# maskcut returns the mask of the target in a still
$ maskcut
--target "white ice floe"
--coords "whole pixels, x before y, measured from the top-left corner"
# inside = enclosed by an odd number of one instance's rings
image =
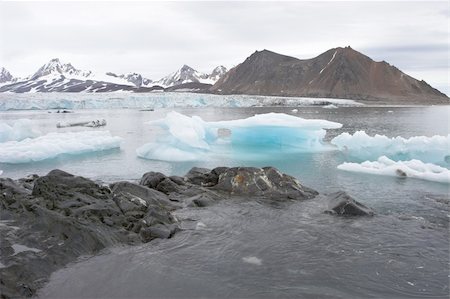
[[[384,155],[394,160],[406,160],[417,159],[426,162],[441,164],[448,163],[450,155],[450,134],[446,136],[435,135],[431,137],[421,136],[412,137],[407,139],[402,137],[389,138],[389,137],[382,135],[369,136],[363,131],[357,131],[352,135],[348,133],[343,133],[331,140],[332,144],[338,147],[338,149],[352,156],[362,159],[375,159]]]
[[[54,158],[60,155],[65,154],[75,155],[115,148],[119,148],[122,138],[111,136],[110,131],[86,131],[82,132],[51,133],[32,139],[25,139],[21,141],[11,141],[0,143],[0,163],[25,163]]]
[[[326,133],[325,129],[334,129],[341,128],[341,124],[324,120],[314,119],[304,119],[294,116],[281,113],[272,113],[257,115],[244,119],[226,121],[206,122],[197,116],[189,117],[176,112],[170,112],[164,119],[148,122],[147,124],[160,127],[165,130],[164,137],[153,143],[148,143],[137,149],[137,155],[144,158],[160,160],[177,161],[189,161],[203,159],[210,153],[217,154],[218,147],[227,145],[236,151],[240,148],[251,148],[253,153],[269,150],[280,152],[310,152],[330,149],[323,141]]]
[[[419,160],[399,161],[397,162],[390,159],[385,156],[381,156],[377,161],[366,161],[362,163],[344,163],[338,166],[338,169],[347,171],[380,175],[400,177],[404,178],[408,177],[425,180],[450,184],[450,170],[431,163],[425,163]]]
[[[321,108],[328,109],[336,109],[339,107],[333,104],[328,104],[330,105],[326,105]]]
[[[13,124],[9,125],[4,122],[0,122],[0,142],[13,141],[20,141],[27,138],[34,138],[42,134],[33,126],[32,120],[27,119],[14,120]]]
[[[250,257],[243,257],[242,260],[246,263],[247,263],[259,266],[262,265],[262,260],[258,258],[253,256],[248,256]]]

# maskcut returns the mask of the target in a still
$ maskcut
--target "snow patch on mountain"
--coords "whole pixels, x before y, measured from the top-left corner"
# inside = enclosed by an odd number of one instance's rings
[[[194,69],[187,65],[183,65],[182,67],[175,72],[157,81],[153,82],[153,85],[157,85],[166,88],[187,83],[192,83],[192,82],[208,84],[213,84],[219,80],[222,75],[226,73],[227,69],[223,66],[216,67],[211,74],[202,73]]]

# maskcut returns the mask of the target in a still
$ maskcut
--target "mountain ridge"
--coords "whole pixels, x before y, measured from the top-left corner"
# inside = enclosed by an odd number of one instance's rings
[[[363,101],[386,101],[411,103],[427,101],[431,103],[449,103],[448,97],[424,81],[417,80],[384,61],[376,62],[369,57],[349,47],[337,47],[329,50],[313,58],[303,60],[293,57],[280,54],[267,50],[257,51],[248,57],[240,64],[230,70],[210,88],[211,92],[219,94],[246,94],[273,96],[320,97],[329,98],[344,98]]]
[[[166,88],[171,88],[171,90],[177,90],[176,85],[185,90],[186,85],[193,90],[206,90],[214,84],[227,69],[222,66],[216,67],[211,74],[207,74],[201,73],[186,65],[185,65],[177,71],[157,81],[153,81],[137,73],[116,74],[112,72],[108,72],[104,74],[97,74],[91,71],[80,70],[75,68],[71,63],[63,63],[59,58],[53,58],[48,62],[41,66],[36,72],[29,76],[24,78],[15,78],[4,68],[0,68],[0,92],[14,92],[18,93],[31,92],[102,92],[125,91],[143,92],[160,91]]]

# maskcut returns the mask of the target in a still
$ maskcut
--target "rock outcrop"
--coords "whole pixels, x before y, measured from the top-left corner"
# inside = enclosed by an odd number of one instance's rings
[[[86,178],[75,176],[59,170],[55,170],[42,177],[34,176],[23,180],[0,179],[0,232],[1,236],[0,255],[0,287],[2,298],[25,297],[34,295],[36,289],[41,286],[52,272],[82,255],[93,255],[110,246],[123,243],[132,245],[150,241],[155,238],[170,238],[179,228],[177,222],[170,212],[177,208],[163,193],[141,186],[127,182],[117,182],[110,187],[100,185]]]
[[[345,192],[339,191],[328,195],[329,201],[328,209],[326,212],[337,215],[342,216],[373,216],[374,214],[373,210],[360,203],[355,200]]]
[[[117,244],[135,245],[145,243],[157,238],[171,238],[180,228],[180,224],[172,212],[183,207],[205,207],[216,203],[221,200],[232,200],[236,198],[247,200],[266,200],[270,203],[275,203],[312,199],[319,193],[302,185],[298,180],[291,176],[283,174],[273,167],[256,168],[252,167],[219,167],[211,170],[203,168],[192,168],[184,177],[168,176],[158,172],[145,173],[138,184],[126,181],[117,182],[107,186],[83,177],[73,175],[60,170],[54,170],[42,177],[34,175],[18,180],[0,178],[0,298],[31,297],[47,280],[52,272],[75,260],[81,256],[90,256]],[[367,215],[374,214],[371,210],[358,203],[344,193],[331,194],[330,210],[340,215]]]

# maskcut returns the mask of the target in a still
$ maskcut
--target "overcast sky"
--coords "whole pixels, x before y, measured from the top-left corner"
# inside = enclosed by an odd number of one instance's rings
[[[449,29],[450,11],[448,1],[434,2],[337,2],[124,2],[34,2],[0,2],[0,66],[4,66],[15,76],[28,76],[53,57],[58,57],[64,62],[71,62],[76,68],[103,72],[110,71],[118,73],[138,72],[152,79],[158,79],[186,64],[202,72],[210,72],[216,65],[235,66],[256,50],[266,49],[304,59],[314,57],[331,48],[348,45],[378,61],[385,60],[418,79],[422,79],[449,94]]]

